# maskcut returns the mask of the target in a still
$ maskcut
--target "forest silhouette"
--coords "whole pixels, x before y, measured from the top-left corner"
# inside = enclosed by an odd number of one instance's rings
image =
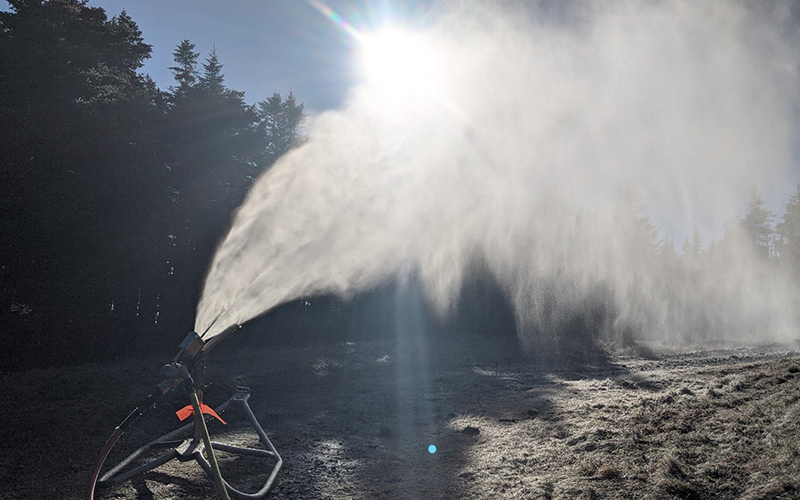
[[[223,64],[212,49],[203,62],[188,39],[174,48],[174,84],[164,91],[139,70],[152,51],[134,20],[124,11],[110,19],[104,9],[78,0],[11,0],[9,12],[0,12],[0,164],[2,171],[2,278],[0,320],[4,327],[3,369],[108,358],[119,353],[158,349],[175,344],[175,336],[192,328],[195,306],[208,261],[253,180],[296,142],[304,108],[290,92],[284,98],[278,93],[254,105],[246,103],[244,93],[225,86]]]

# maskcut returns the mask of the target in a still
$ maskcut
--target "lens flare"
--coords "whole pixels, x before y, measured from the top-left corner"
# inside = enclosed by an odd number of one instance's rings
[[[435,445],[431,444],[428,448],[429,453],[431,454],[435,454],[437,450],[437,448]]]
[[[361,42],[363,36],[357,29],[350,24],[340,15],[328,6],[317,0],[307,0],[310,5],[345,31],[355,39]]]

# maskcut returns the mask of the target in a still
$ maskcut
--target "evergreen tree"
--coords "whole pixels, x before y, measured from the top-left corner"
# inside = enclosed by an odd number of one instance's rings
[[[296,99],[291,89],[286,98],[282,104],[285,116],[285,135],[287,140],[287,144],[289,148],[296,146],[301,140],[299,129],[306,117],[303,104],[297,104]]]
[[[266,144],[266,148],[260,160],[261,166],[269,166],[290,149],[299,143],[300,139],[299,129],[305,117],[303,104],[298,105],[291,90],[284,101],[279,93],[274,93],[271,97],[258,103],[256,112],[259,120],[259,132],[262,136]]]
[[[144,64],[144,60],[150,57],[151,46],[145,43],[141,31],[124,9],[119,15],[113,17],[108,24],[109,40],[104,57],[105,64],[96,64],[90,73],[94,77],[98,77],[96,84],[101,90],[102,94],[98,96],[106,100],[129,99],[137,99],[140,95],[142,88],[152,89],[147,82],[148,77],[144,77],[137,72]],[[114,61],[115,65],[109,65],[107,61]]]
[[[148,90],[146,81],[136,73],[150,55],[151,46],[143,42],[140,30],[125,11],[108,22],[103,8],[85,6],[87,2],[76,0],[12,0],[10,12],[0,12],[0,87],[0,129],[10,145],[3,148],[5,158],[28,140],[56,141],[69,148],[83,144],[71,141],[85,115],[98,112],[97,107],[121,99],[138,99]]]
[[[196,83],[199,74],[196,68],[197,64],[198,52],[194,52],[195,44],[192,44],[188,39],[184,39],[176,48],[173,52],[173,56],[176,66],[168,67],[173,73],[174,78],[180,85],[176,88],[171,88],[174,98],[186,97]]]
[[[168,99],[170,105],[165,117],[165,162],[169,168],[166,177],[170,187],[170,233],[173,237],[169,255],[173,277],[182,283],[180,289],[170,289],[171,313],[193,318],[196,298],[200,293],[205,271],[218,241],[228,228],[233,211],[242,202],[255,174],[255,159],[264,147],[257,133],[257,117],[253,108],[245,102],[243,92],[227,88],[224,83],[223,65],[213,48],[209,54],[200,75],[194,71],[197,55],[191,42],[184,39],[174,52],[176,66],[172,69],[179,87],[172,88]]]
[[[221,95],[225,90],[224,83],[224,75],[221,71],[223,66],[220,62],[216,54],[216,49],[212,48],[209,56],[203,65],[204,71],[203,75],[199,79],[199,86],[205,91],[211,94]]]
[[[8,349],[18,338],[29,345],[42,343],[37,362],[64,362],[110,353],[126,332],[119,325],[132,325],[132,320],[115,324],[109,305],[115,302],[118,312],[133,278],[151,255],[130,251],[145,238],[138,225],[152,218],[151,202],[158,197],[157,169],[153,168],[152,127],[158,119],[157,90],[151,80],[137,72],[151,52],[135,22],[124,11],[110,20],[103,9],[78,0],[11,0],[9,12],[0,12],[0,166],[3,174],[0,196],[3,213],[14,215],[0,219],[0,253],[3,257],[3,286],[0,292],[0,319],[11,333],[4,344]],[[8,303],[25,304],[26,316],[8,315]],[[62,332],[57,338],[47,339],[51,331]],[[13,361],[25,362],[24,356]]]
[[[678,254],[671,240],[664,238],[659,240],[657,244],[657,254],[660,260],[664,262],[674,262],[678,258]]]
[[[282,106],[282,99],[279,93],[276,92],[269,98],[257,104],[257,112],[260,122],[259,126],[262,132],[265,136],[267,145],[265,153],[265,157],[268,164],[273,163],[288,147],[283,133],[284,125],[284,118]]]
[[[752,186],[749,188],[748,205],[748,211],[745,217],[741,221],[742,229],[749,239],[757,253],[765,259],[773,256],[773,242],[775,233],[772,224],[775,214],[765,208],[765,202],[756,188]]]
[[[798,184],[795,193],[790,199],[786,206],[786,211],[781,222],[776,227],[778,238],[777,242],[781,260],[787,263],[791,268],[800,270],[800,184]]]
[[[691,238],[686,240],[681,249],[683,256],[690,258],[698,259],[703,256],[703,248],[701,236],[698,230],[695,229]]]
[[[641,202],[641,196],[638,190],[630,184],[624,191],[618,202],[615,212],[615,220],[623,238],[633,251],[654,255],[657,248],[658,229],[650,222],[648,217],[644,216],[644,207]]]
[[[221,63],[213,49],[199,74],[194,44],[185,39],[174,51],[176,86],[163,93],[148,76],[138,73],[151,50],[134,20],[124,11],[109,20],[102,8],[88,6],[85,0],[9,0],[10,10],[0,12],[0,208],[10,216],[0,218],[0,321],[4,324],[2,360],[9,367],[25,363],[61,363],[96,358],[135,348],[174,347],[175,335],[192,327],[195,302],[216,243],[228,227],[232,212],[241,202],[270,144],[254,107],[244,102],[244,93],[225,87]],[[281,105],[273,140],[285,150],[297,141],[303,106],[290,95]]]

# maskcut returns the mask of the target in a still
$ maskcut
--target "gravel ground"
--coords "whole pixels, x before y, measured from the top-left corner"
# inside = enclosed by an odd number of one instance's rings
[[[800,354],[784,346],[736,348],[641,356],[613,354],[594,349],[562,355],[524,356],[510,339],[486,340],[418,337],[295,347],[283,349],[257,348],[210,354],[205,401],[213,407],[225,401],[239,384],[252,388],[251,406],[285,462],[269,498],[279,499],[618,498],[749,499],[800,498]],[[137,359],[104,364],[23,372],[0,377],[5,410],[0,417],[0,438],[6,451],[0,457],[1,498],[13,499],[85,499],[88,475],[104,442],[119,421],[149,392],[165,359]],[[213,483],[194,462],[173,461],[131,481],[98,491],[97,499],[216,499]],[[121,440],[108,463],[115,463],[131,450],[179,425],[174,411],[188,403],[186,392],[177,391],[156,405]],[[219,454],[223,473],[234,486],[253,492],[263,483],[273,464],[269,459]],[[258,441],[240,414],[230,409],[222,415],[229,425],[211,424],[211,432],[218,441],[255,446]]]

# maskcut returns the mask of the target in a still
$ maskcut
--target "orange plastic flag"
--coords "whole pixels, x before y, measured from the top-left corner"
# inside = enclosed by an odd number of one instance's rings
[[[184,421],[185,420],[194,413],[194,409],[192,405],[188,405],[175,412],[180,421]],[[222,424],[227,425],[225,421],[210,407],[203,403],[200,404],[201,413],[210,415],[220,421]]]

